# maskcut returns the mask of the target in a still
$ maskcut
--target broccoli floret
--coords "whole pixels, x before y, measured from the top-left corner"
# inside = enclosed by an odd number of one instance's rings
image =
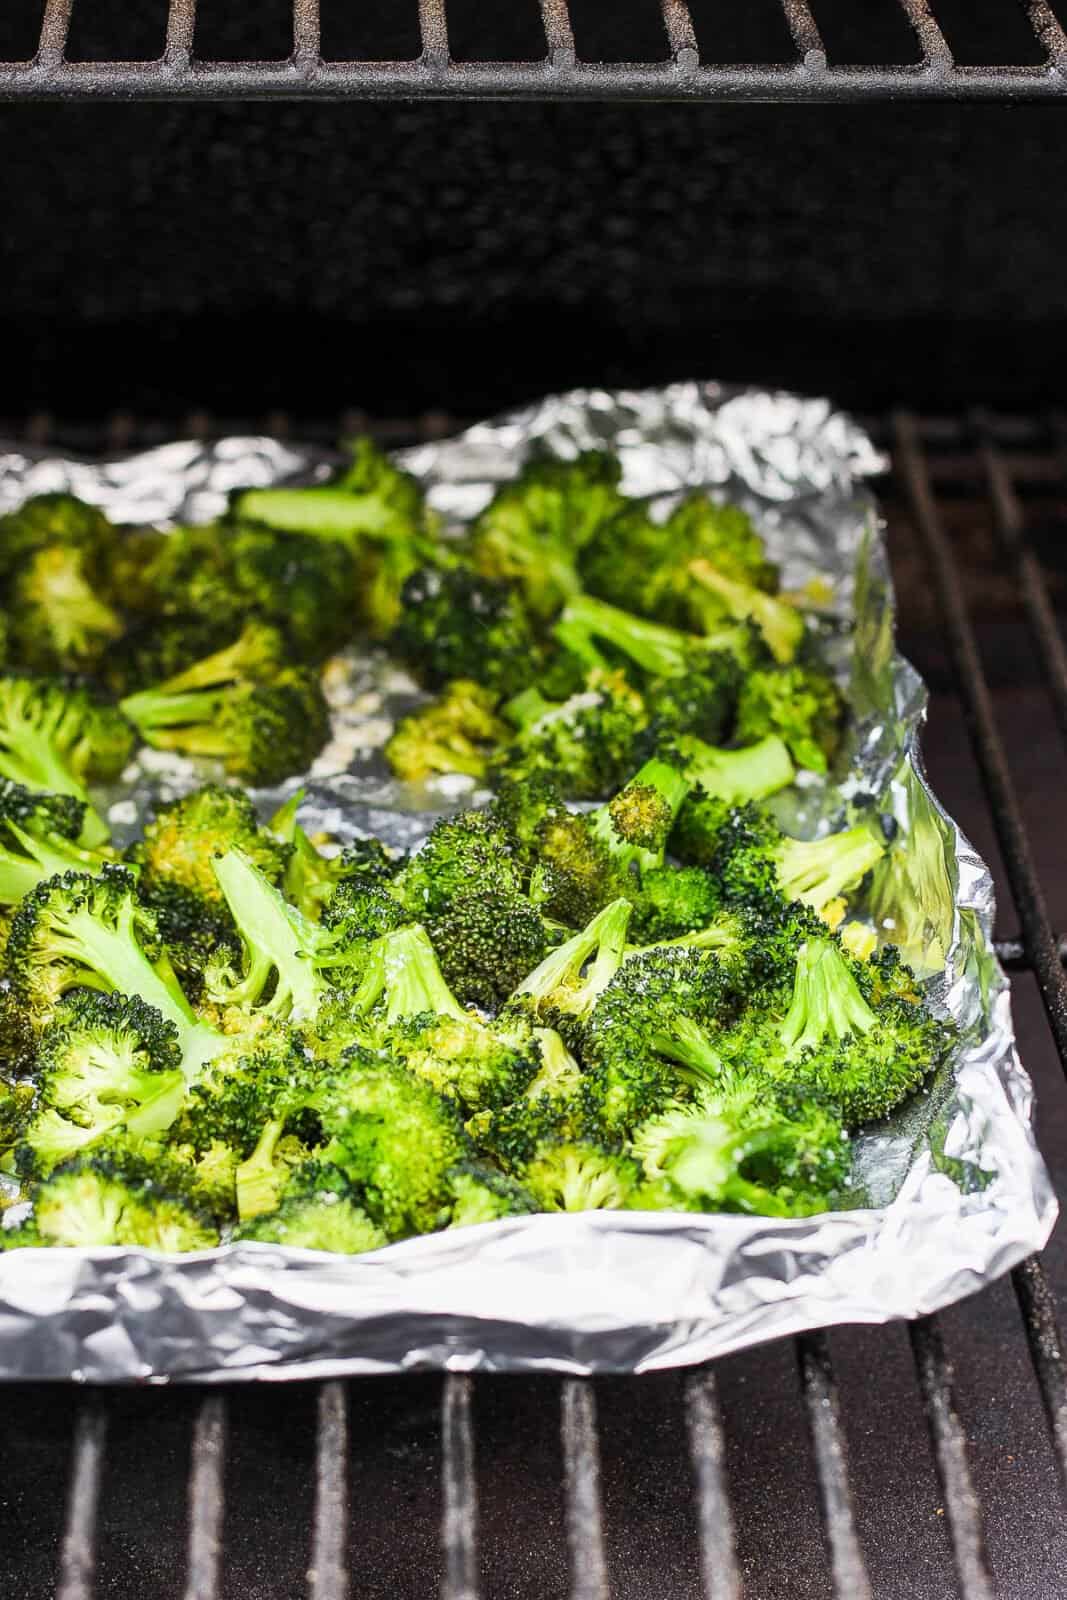
[[[488,1153],[509,1172],[514,1172],[530,1161],[539,1146],[554,1139],[579,1137],[584,1120],[581,1098],[583,1077],[581,1067],[559,1033],[553,1029],[538,1027],[533,1030],[540,1052],[541,1066],[518,1100],[477,1113],[465,1123],[466,1130],[480,1150]]]
[[[879,990],[877,967],[852,960],[830,936],[806,940],[798,952],[792,984],[773,1003],[769,1015],[749,1014],[722,1046],[732,1059],[805,1091],[810,1087],[839,1105],[845,1121],[850,1124],[883,1118],[917,1089],[942,1060],[956,1037],[953,1025],[934,1017],[921,1002],[901,996],[902,973],[895,967],[891,987]]]
[[[641,872],[662,867],[668,839],[691,784],[674,763],[655,758],[646,763],[608,803],[589,815],[588,826],[609,857],[616,871],[627,874],[636,869]]]
[[[838,748],[845,712],[844,702],[833,679],[820,670],[800,665],[753,671],[742,682],[737,706],[736,739],[744,746],[774,734],[784,740],[797,766],[824,773]]]
[[[354,947],[374,940],[405,925],[409,917],[400,902],[377,877],[367,872],[350,874],[339,882],[323,911],[322,924],[333,936],[337,962],[329,951],[322,956],[321,965],[335,983],[344,984],[360,980],[362,972],[353,955]]]
[[[348,1089],[344,1105],[334,1105],[322,1118],[332,1136],[322,1158],[338,1167],[361,1194],[367,1210],[390,1238],[430,1231],[446,1222],[450,1200],[448,1172],[467,1155],[466,1143],[453,1106],[422,1079],[391,1060],[364,1058]]]
[[[388,889],[416,921],[436,915],[447,909],[458,894],[492,888],[521,889],[523,875],[512,835],[493,811],[465,811],[437,822],[420,849],[393,878]]]
[[[777,589],[777,570],[766,558],[762,543],[748,515],[737,506],[716,503],[702,495],[693,495],[682,502],[664,523],[653,522],[642,505],[634,505],[591,540],[581,555],[581,570],[587,589],[613,604],[684,628],[704,628],[705,614],[701,593],[688,570],[690,561],[704,556],[729,577],[772,593]]]
[[[550,952],[541,963],[516,989],[512,1004],[528,1010],[549,1027],[557,1028],[568,1042],[578,1035],[602,992],[612,980],[625,954],[627,930],[632,912],[630,901],[617,899],[594,916],[587,926]]]
[[[796,774],[787,747],[778,736],[769,736],[754,744],[737,749],[719,749],[689,734],[673,739],[671,746],[672,758],[681,765],[698,798],[734,804],[765,798],[788,786]]]
[[[355,997],[355,1004],[368,1012],[376,1006],[380,1013],[383,1040],[397,1059],[441,1093],[455,1099],[469,1110],[505,1103],[519,1094],[539,1068],[537,1042],[525,1017],[509,1014],[493,1023],[483,1023],[459,1004],[444,978],[425,929],[416,924],[384,936],[372,949],[365,976]]]
[[[243,946],[243,969],[239,977],[221,964],[208,974],[208,990],[213,998],[226,1004],[260,1008],[268,1016],[284,1019],[313,1015],[328,986],[319,966],[320,959],[335,955],[336,936],[307,918],[285,898],[241,850],[233,848],[213,862],[213,868]]]
[[[285,1199],[276,1210],[256,1216],[236,1229],[233,1236],[236,1242],[251,1241],[350,1255],[360,1254],[380,1248],[388,1242],[386,1234],[347,1194],[334,1194],[323,1191],[314,1196]]]
[[[426,926],[448,985],[464,1003],[489,1011],[497,1007],[542,960],[547,948],[547,931],[542,917],[523,894],[511,887],[476,889],[455,895],[444,911],[427,920]]]
[[[33,1224],[42,1244],[56,1246],[88,1246],[125,1245],[157,1250],[168,1254],[210,1248],[220,1241],[215,1225],[157,1182],[151,1171],[137,1163],[94,1155],[68,1163],[31,1189]]]
[[[624,1207],[639,1180],[638,1166],[631,1158],[590,1142],[554,1142],[543,1145],[522,1171],[521,1180],[542,1211],[576,1211]]]
[[[405,782],[422,783],[437,774],[460,773],[477,779],[485,776],[493,750],[510,739],[510,729],[496,714],[496,695],[467,679],[458,679],[448,685],[443,695],[400,720],[384,751],[394,773]]]
[[[627,682],[621,671],[594,671],[588,674],[583,690],[560,703],[549,701],[533,686],[507,702],[502,712],[518,731],[494,762],[494,775],[519,781],[540,772],[549,775],[566,797],[576,800],[600,799],[616,790],[634,768],[634,747],[648,720],[644,700]]]
[[[111,692],[120,697],[127,696],[172,678],[231,643],[241,624],[228,618],[147,615],[135,620],[96,670]]]
[[[275,886],[283,881],[294,848],[260,825],[253,804],[244,792],[215,785],[206,785],[160,808],[144,828],[143,838],[129,849],[126,859],[138,867],[140,895],[157,912],[163,937],[181,939],[205,923],[225,927],[230,923],[229,912],[214,867],[216,859],[235,847]]]
[[[533,627],[517,589],[459,568],[446,571],[433,567],[416,571],[404,586],[401,614],[391,640],[395,652],[408,664],[427,688],[438,691],[457,678],[476,681],[494,696],[514,695],[536,677],[539,658]]]
[[[653,678],[674,678],[705,671],[711,659],[724,646],[721,638],[699,636],[682,632],[675,628],[635,616],[586,595],[580,595],[567,605],[556,631],[558,639],[571,650],[580,651],[583,635],[606,644]],[[594,648],[589,664],[593,667],[605,665]]]
[[[693,1105],[674,1109],[645,1123],[635,1134],[632,1149],[650,1181],[666,1180],[689,1202],[707,1210],[724,1210],[783,1217],[810,1215],[830,1208],[849,1179],[849,1147],[847,1135],[834,1108],[815,1098],[782,1095],[775,1085],[758,1076],[728,1075],[716,1088],[703,1090]]]
[[[126,869],[107,865],[98,876],[71,872],[43,882],[22,902],[13,920],[7,942],[7,984],[27,1027],[37,1034],[50,1021],[64,993],[74,988],[92,988],[140,998],[176,1027],[185,1074],[192,1077],[201,1064],[225,1046],[224,1036],[198,1021],[173,975],[162,969],[155,918],[137,899],[135,880]]]
[[[591,450],[573,461],[537,460],[528,463],[515,480],[502,486],[470,529],[468,544],[473,563],[484,576],[518,582],[533,615],[546,619],[582,588],[575,564],[582,549],[600,528],[627,504],[619,492],[620,467],[616,458]]]
[[[9,675],[0,678],[0,775],[28,788],[72,796],[87,804],[79,842],[91,849],[106,842],[110,834],[106,824],[88,804],[87,782],[117,779],[133,751],[135,732],[118,708],[101,698],[91,686],[76,681],[39,679]]]
[[[656,749],[672,742],[677,736],[690,734],[712,744],[724,737],[733,726],[739,688],[744,679],[744,672],[735,654],[724,649],[709,655],[699,671],[694,670],[682,676],[649,679],[644,687],[645,701],[653,718],[647,741]]]
[[[36,551],[51,547],[82,551],[99,558],[116,544],[116,529],[103,512],[66,492],[54,492],[31,497],[16,510],[0,517],[0,575],[7,577],[19,571],[29,555]]]
[[[482,1162],[464,1161],[448,1172],[448,1183],[452,1198],[451,1227],[456,1228],[494,1221],[507,1217],[527,1215],[539,1210],[535,1199],[522,1185],[498,1170]]]
[[[874,870],[870,890],[870,913],[881,938],[898,947],[917,971],[928,973],[943,970],[953,929],[955,910],[952,871],[953,854],[951,844],[946,844],[945,825],[925,795],[911,809],[907,831],[902,837],[894,837]]]
[[[107,651],[123,633],[122,617],[97,594],[85,550],[54,544],[30,553],[12,579],[8,600],[10,628],[9,654],[23,667],[34,672],[79,672],[96,670]]]
[[[696,581],[716,603],[705,612],[705,627],[715,626],[721,615],[737,621],[751,621],[759,630],[767,647],[778,663],[789,663],[794,659],[804,634],[804,620],[801,614],[789,603],[741,581],[729,577],[705,559],[697,559],[690,563],[689,571]]]
[[[639,891],[633,895],[635,909],[632,930],[634,941],[645,945],[681,937],[706,927],[715,921],[721,910],[722,898],[718,883],[711,873],[698,866],[665,866],[642,872]]]
[[[796,840],[782,833],[772,819],[749,805],[725,812],[708,865],[720,881],[726,902],[765,908],[773,912],[781,900],[798,901],[818,913],[858,886],[881,858],[886,846],[880,831],[867,821],[812,841]]]
[[[38,1173],[51,1170],[76,1152],[94,1146],[122,1125],[133,1139],[154,1138],[166,1130],[179,1114],[186,1086],[177,1027],[140,998],[82,990],[65,997],[41,1035],[35,1066],[39,1107],[24,1136],[25,1164]]]
[[[330,717],[317,675],[309,670],[284,666],[285,641],[277,629],[250,622],[236,642],[156,687],[128,696],[121,703],[121,710],[148,744],[192,756],[215,758],[234,776],[257,785],[273,784],[308,766],[326,740]]]
[[[86,808],[84,803],[72,796],[35,792],[8,780],[0,780],[0,904],[15,906],[40,882],[68,870],[98,871],[110,857],[87,850],[73,842],[82,832]]]

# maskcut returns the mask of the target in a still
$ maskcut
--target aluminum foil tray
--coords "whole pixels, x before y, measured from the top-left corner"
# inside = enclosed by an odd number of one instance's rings
[[[849,697],[854,719],[844,778],[831,789],[817,781],[788,795],[781,817],[795,831],[815,832],[841,818],[852,798],[871,794],[943,869],[943,901],[921,943],[946,957],[926,964],[929,995],[960,1023],[962,1044],[926,1094],[855,1145],[865,1207],[792,1222],[728,1215],[597,1212],[511,1220],[414,1239],[354,1259],[245,1243],[172,1259],[128,1249],[22,1250],[0,1255],[0,1377],[100,1382],[276,1379],[423,1369],[592,1372],[643,1371],[691,1363],[812,1326],[918,1316],[972,1293],[1046,1242],[1057,1206],[1032,1134],[1032,1088],[1016,1054],[1008,986],[991,950],[994,895],[989,871],[926,786],[918,747],[927,698],[921,681],[893,647],[892,600],[877,508],[864,483],[884,465],[860,429],[824,401],[689,382],[650,392],[583,391],[555,397],[402,456],[448,518],[473,514],[534,448],[566,455],[600,444],[620,453],[626,492],[657,497],[665,511],[679,491],[708,487],[751,509],[788,588],[833,579],[832,613],[822,626],[826,652]],[[321,479],[334,463],[327,453],[262,437],[175,444],[98,464],[0,448],[0,510],[44,490],[70,488],[123,522],[206,520],[220,511],[234,486]],[[380,753],[395,715],[417,700],[417,688],[378,654],[337,661],[328,672],[334,736],[308,777],[310,821],[348,838],[370,830],[408,846],[423,835],[437,813],[478,799],[464,779],[406,792],[391,781]],[[118,836],[129,835],[154,801],[202,782],[203,770],[147,752],[105,800]]]

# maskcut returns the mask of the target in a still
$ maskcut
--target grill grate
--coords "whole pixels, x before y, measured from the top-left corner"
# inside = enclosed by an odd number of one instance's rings
[[[687,0],[659,0],[665,47],[663,60],[609,64],[579,58],[567,0],[539,0],[546,54],[537,60],[479,60],[455,59],[450,52],[446,0],[417,0],[421,55],[413,61],[324,60],[321,49],[321,0],[292,0],[291,53],[287,59],[229,63],[199,59],[195,53],[196,0],[170,0],[158,59],[143,62],[71,61],[65,57],[75,0],[46,0],[35,57],[30,61],[0,63],[0,98],[199,100],[274,98],[791,101],[821,102],[881,99],[1054,99],[1067,94],[1067,36],[1047,0],[1022,0],[1022,7],[1043,61],[1017,65],[1011,51],[992,49],[990,65],[960,65],[930,0],[896,0],[918,44],[918,61],[872,68],[829,59],[809,0],[778,0],[794,46],[792,61],[735,67],[702,54]],[[492,22],[479,18],[479,26],[493,55]],[[638,16],[656,0],[630,0],[631,13]]]
[[[1021,936],[1004,939],[998,946],[1015,967],[1035,973],[1053,1041],[1067,1070],[1067,986],[1016,784],[1008,763],[945,509],[960,484],[979,483],[990,522],[1013,575],[1067,748],[1067,666],[1045,571],[1030,543],[1032,508],[1024,495],[1036,484],[1067,496],[1067,425],[1018,424],[977,416],[963,422],[929,423],[905,413],[871,428],[893,453],[894,475],[885,498],[918,537],[933,578],[959,694],[1021,924]],[[957,1405],[941,1317],[928,1317],[909,1326],[911,1355],[941,1489],[959,1593],[967,1600],[991,1600],[995,1592],[967,1436]],[[794,1340],[802,1402],[807,1418],[832,1591],[839,1600],[866,1600],[874,1593],[858,1525],[857,1502],[845,1439],[846,1413],[825,1333],[813,1333]],[[702,1593],[710,1600],[794,1593],[743,1572],[737,1528],[745,1508],[732,1505],[727,1470],[728,1445],[715,1370],[709,1367],[683,1379],[684,1430],[676,1444],[681,1457],[687,1434]],[[569,1378],[551,1387],[558,1397],[566,1539],[572,1600],[610,1600],[612,1549],[606,1513],[596,1386]],[[349,1411],[357,1386],[331,1380],[317,1387],[314,1513],[306,1538],[310,1600],[339,1600],[362,1589],[349,1568],[360,1534],[349,1527],[349,1465],[354,1443]],[[451,1373],[440,1384],[441,1595],[447,1600],[480,1600],[482,1587],[475,1412],[481,1381]],[[224,1390],[200,1398],[192,1421],[187,1483],[186,1600],[215,1600],[225,1594],[224,1470],[235,1408]],[[58,1551],[57,1600],[86,1600],[113,1588],[95,1584],[101,1519],[107,1517],[107,1440],[113,1403],[104,1391],[78,1406],[73,1429],[65,1526]],[[1061,1480],[1067,1484],[1067,1379],[1052,1290],[1041,1262],[1031,1258],[1011,1278]],[[146,428],[122,415],[78,443],[133,449],[176,430]],[[435,414],[418,425],[384,425],[384,437],[439,436],[451,423]],[[65,431],[39,416],[18,431],[37,445],[69,442]],[[440,6],[426,0],[422,19],[428,38],[443,24]],[[336,437],[337,426],[291,425],[298,437]],[[554,0],[544,0],[547,30],[561,22]],[[200,435],[222,430],[200,415],[190,420]],[[899,1571],[907,1570],[907,1535],[900,1531]],[[792,5],[791,18],[802,33],[806,7]],[[660,1575],[659,1596],[672,1593],[670,1573]],[[286,432],[288,419],[271,417],[271,430]],[[424,1587],[409,1592],[430,1595],[435,1581],[428,1573]],[[918,27],[926,11],[914,3],[909,9]],[[292,1589],[267,1586],[255,1592],[273,1596]],[[366,419],[345,417],[343,433]],[[782,1570],[791,1558],[787,1535]]]

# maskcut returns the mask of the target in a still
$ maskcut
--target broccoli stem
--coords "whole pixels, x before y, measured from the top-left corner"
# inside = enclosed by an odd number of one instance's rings
[[[698,1084],[717,1078],[722,1070],[722,1058],[703,1029],[690,1018],[679,1016],[671,1019],[670,1032],[655,1030],[649,1039],[649,1045],[654,1052],[676,1063],[684,1069],[683,1076]]]
[[[28,834],[10,820],[5,827],[13,834],[25,853],[21,856],[0,845],[0,903],[15,905],[43,880],[71,870],[97,872],[103,864],[102,857],[55,836],[35,837]]]
[[[883,856],[886,846],[866,822],[810,842],[784,838],[778,850],[777,873],[780,887],[786,898],[800,901],[817,911],[858,884]]]
[[[243,1220],[275,1209],[280,1201],[281,1178],[274,1164],[275,1150],[284,1130],[284,1119],[267,1122],[260,1136],[252,1155],[236,1168],[236,1200],[239,1219]]]
[[[830,940],[807,940],[798,953],[791,1005],[778,1030],[790,1060],[797,1059],[807,1050],[817,1048],[827,1036],[839,1041],[854,1033],[867,1033],[875,1024],[875,1014],[865,1000],[839,949]]]
[[[202,690],[177,693],[170,693],[159,690],[148,690],[134,695],[122,702],[123,711],[144,736],[155,735],[158,731],[189,724],[205,723],[210,727],[217,710],[219,696]]]
[[[788,786],[795,778],[795,769],[787,747],[779,737],[771,735],[754,744],[734,750],[719,749],[693,736],[684,735],[675,740],[675,749],[685,764],[685,772],[691,783],[710,797],[729,803],[736,803],[764,798]]]
[[[531,727],[552,711],[557,709],[558,703],[548,700],[536,687],[531,686],[507,701],[503,708],[503,715],[512,725],[521,730]]]
[[[230,998],[255,1004],[260,1000],[272,971],[278,972],[276,990],[266,1009],[276,1011],[288,1005],[296,1016],[314,1015],[326,986],[309,955],[321,942],[321,932],[285,899],[238,849],[231,850],[213,863],[214,871],[243,942],[249,961],[246,977],[230,991]]]
[[[726,577],[707,560],[702,558],[690,563],[689,572],[698,583],[721,600],[732,617],[739,621],[750,619],[756,623],[769,649],[780,665],[793,661],[804,632],[804,619],[791,605],[764,592]]]
[[[561,993],[565,998],[565,1009],[574,1009],[578,1015],[589,1009],[614,975],[626,953],[626,935],[633,908],[628,900],[621,898],[612,902],[597,914],[585,928],[551,952],[517,989],[516,996],[529,996],[537,1006],[550,999],[559,1004]],[[578,984],[583,968],[595,951],[595,958],[584,980]]]
[[[555,633],[572,648],[571,641],[580,633],[604,640],[626,655],[645,671],[656,677],[672,677],[684,674],[691,667],[694,650],[699,650],[703,642],[698,636],[686,635],[678,630],[637,617],[587,595],[578,595],[567,605]],[[568,630],[566,635],[561,635],[560,628]]]
[[[239,498],[237,509],[241,517],[278,531],[297,533],[340,541],[350,545],[358,545],[362,537],[382,537],[395,525],[397,513],[387,500],[376,494],[366,495],[324,486],[299,489],[276,488],[245,491]]]
[[[356,995],[356,1004],[361,1009],[368,1009],[384,992],[386,996],[386,1021],[390,1026],[401,1020],[429,1013],[470,1021],[470,1015],[455,998],[441,972],[433,946],[424,928],[416,924],[386,934],[376,942],[377,949],[373,976],[369,970]]]

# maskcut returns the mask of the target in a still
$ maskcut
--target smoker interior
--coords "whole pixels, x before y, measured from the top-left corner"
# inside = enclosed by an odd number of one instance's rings
[[[731,6],[700,0],[446,1],[263,0],[255,9],[202,0],[6,0],[0,11],[0,102],[0,200],[1,435],[91,453],[255,427],[328,442],[364,426],[396,445],[569,384],[649,384],[698,375],[824,392],[862,412],[894,464],[881,484],[901,605],[901,643],[933,689],[926,755],[933,787],[993,867],[999,888],[998,942],[1013,974],[1019,1044],[1038,1091],[1038,1137],[1061,1193],[1067,1176],[1067,996],[1056,933],[1067,928],[1062,802],[1067,771],[1067,670],[1059,624],[1067,598],[1067,420],[1058,415],[1067,347],[1061,114],[1067,41],[1044,1],[766,0]],[[946,1600],[1042,1600],[1064,1592],[1067,1397],[1055,1306],[1067,1304],[1067,1247],[1058,1227],[1041,1263],[914,1327],[851,1328],[763,1346],[696,1372],[593,1382],[450,1375],[198,1391],[6,1386],[0,1579],[11,1596],[185,1600],[445,1596],[447,1600],[691,1600]],[[553,104],[469,105],[484,93]],[[79,104],[118,96],[170,104]]]

